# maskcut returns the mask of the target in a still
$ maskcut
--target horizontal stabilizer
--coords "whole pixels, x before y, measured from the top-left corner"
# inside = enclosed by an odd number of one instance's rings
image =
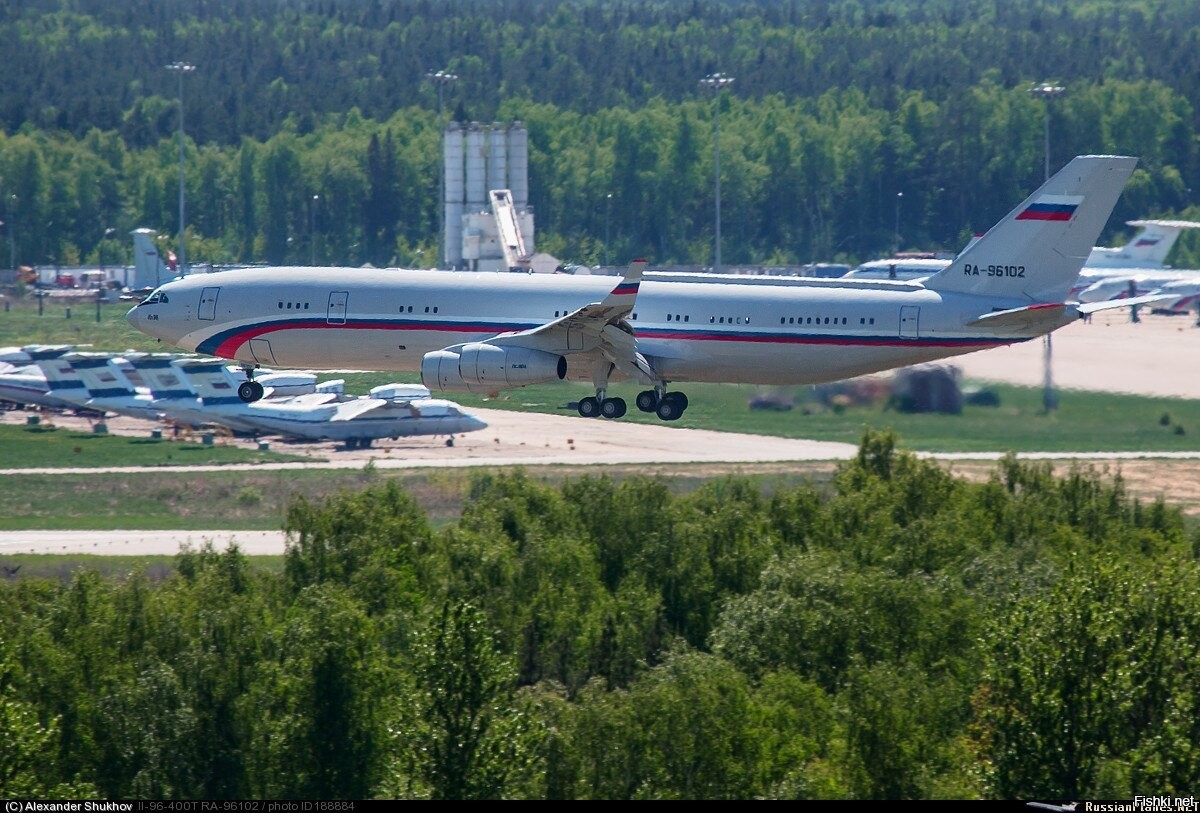
[[[1069,313],[1070,306],[1064,303],[1044,303],[1010,309],[995,311],[981,316],[967,323],[968,327],[980,327],[1001,330],[1015,330],[1039,332],[1047,332],[1071,321],[1075,316],[1073,310]]]
[[[1177,299],[1179,294],[1163,293],[1156,293],[1137,297],[1080,304],[1075,307],[1080,314],[1088,314],[1100,311],[1124,307],[1161,302]]]

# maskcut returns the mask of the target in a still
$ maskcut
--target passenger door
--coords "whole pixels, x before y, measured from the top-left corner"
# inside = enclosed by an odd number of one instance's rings
[[[219,287],[207,287],[202,290],[198,310],[198,320],[215,320],[216,305],[219,291]]]
[[[327,319],[327,323],[333,325],[342,325],[346,323],[346,318],[348,298],[348,291],[335,291],[330,293],[328,302]]]

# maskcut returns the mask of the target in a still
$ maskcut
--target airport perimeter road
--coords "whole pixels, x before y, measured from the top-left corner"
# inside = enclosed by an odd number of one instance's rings
[[[280,555],[284,549],[284,531],[146,531],[142,530],[78,531],[29,530],[31,531],[0,531],[0,555],[25,554],[81,554],[123,556],[174,555],[185,545],[196,548],[209,541],[217,550],[226,550],[234,541],[246,555]]]

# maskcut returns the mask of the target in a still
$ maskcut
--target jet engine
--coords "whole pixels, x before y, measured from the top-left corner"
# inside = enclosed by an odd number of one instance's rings
[[[451,391],[487,392],[564,379],[567,368],[566,358],[557,354],[527,348],[498,346],[485,343],[470,343],[455,349],[448,349],[427,353],[422,360],[421,371],[422,381],[430,390]]]

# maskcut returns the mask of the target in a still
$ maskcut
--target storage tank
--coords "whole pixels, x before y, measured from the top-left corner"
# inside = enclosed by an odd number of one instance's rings
[[[466,164],[466,204],[468,211],[479,211],[486,205],[486,158],[485,131],[480,123],[472,122],[468,127],[465,138]]]
[[[507,134],[508,150],[508,187],[511,191],[514,204],[518,211],[524,210],[528,205],[528,162],[527,131],[522,122],[514,122],[510,127]]]
[[[444,179],[445,183],[443,256],[448,267],[458,267],[462,261],[462,220],[464,193],[464,138],[461,126],[457,123],[449,123],[444,131]]]
[[[504,124],[497,122],[492,125],[488,135],[489,149],[487,172],[487,191],[507,188],[507,129]]]

